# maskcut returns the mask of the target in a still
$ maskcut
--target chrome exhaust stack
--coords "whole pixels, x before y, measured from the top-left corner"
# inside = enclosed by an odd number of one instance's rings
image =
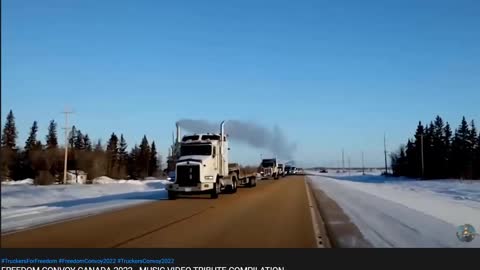
[[[180,138],[181,134],[180,133],[180,127],[178,122],[176,122],[176,142],[179,143],[181,139]]]

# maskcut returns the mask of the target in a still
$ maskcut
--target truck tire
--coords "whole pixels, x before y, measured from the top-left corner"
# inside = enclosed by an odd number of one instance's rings
[[[170,200],[174,200],[178,197],[177,196],[176,192],[172,191],[168,191],[168,199]]]
[[[233,194],[237,192],[237,178],[234,176],[232,176],[232,185],[230,185],[227,187],[227,191],[229,194]]]
[[[220,191],[219,193],[219,183],[214,183],[214,186],[212,190],[211,191],[210,195],[211,199],[217,199],[219,195]]]
[[[255,187],[256,185],[256,178],[255,177],[251,177],[249,180],[249,187]]]
[[[237,178],[234,178],[233,181],[233,186],[232,193],[236,193],[237,191],[238,185]]]

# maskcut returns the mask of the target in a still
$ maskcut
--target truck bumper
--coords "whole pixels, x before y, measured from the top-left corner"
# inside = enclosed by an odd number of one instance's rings
[[[214,183],[201,183],[196,186],[187,186],[189,187],[182,186],[182,187],[177,184],[171,184],[167,185],[166,190],[168,191],[172,191],[178,193],[204,193],[210,191],[214,188]]]

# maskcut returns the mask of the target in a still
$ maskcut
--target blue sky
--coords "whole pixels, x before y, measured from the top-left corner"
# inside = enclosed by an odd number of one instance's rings
[[[19,131],[19,141],[22,146],[32,122],[39,121],[40,136],[43,140],[49,119],[54,119],[63,124],[62,111],[66,105],[75,110],[72,120],[76,126],[94,138],[107,139],[112,132],[123,133],[131,146],[145,134],[155,140],[164,156],[176,121],[182,117],[208,120],[237,119],[270,126],[278,124],[298,147],[294,155],[299,164],[337,166],[342,147],[353,165],[359,165],[362,150],[368,166],[383,165],[383,133],[387,132],[388,148],[393,151],[413,133],[418,120],[431,121],[437,113],[456,127],[462,116],[480,121],[480,1],[411,0],[385,1],[179,1],[3,0],[2,7],[2,121],[10,108],[14,111]],[[233,160],[253,164],[258,162],[260,150],[234,143]]]

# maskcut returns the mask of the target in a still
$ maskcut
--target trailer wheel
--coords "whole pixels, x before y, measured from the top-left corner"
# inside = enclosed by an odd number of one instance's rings
[[[168,191],[168,199],[170,200],[174,200],[178,197],[177,196],[176,192],[172,191]]]
[[[255,187],[256,185],[256,178],[255,177],[251,177],[249,180],[249,186],[251,187]]]

